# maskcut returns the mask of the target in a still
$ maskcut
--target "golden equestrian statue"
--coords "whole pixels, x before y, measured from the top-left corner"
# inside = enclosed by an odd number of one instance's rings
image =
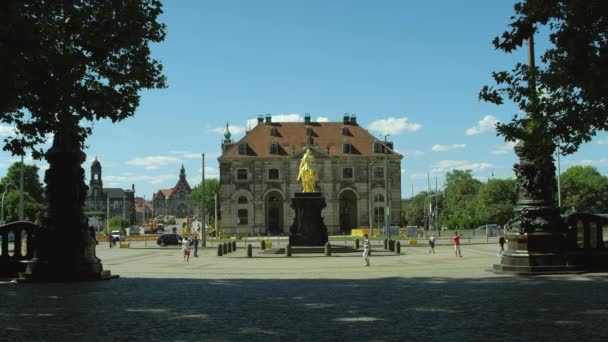
[[[316,162],[315,158],[312,154],[310,149],[307,149],[300,162],[299,168],[299,172],[297,177],[297,181],[301,181],[303,189],[302,192],[315,192],[315,187],[317,179]]]

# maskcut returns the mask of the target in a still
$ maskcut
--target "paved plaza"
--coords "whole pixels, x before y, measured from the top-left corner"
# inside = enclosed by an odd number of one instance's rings
[[[608,341],[608,274],[522,277],[502,276],[490,272],[491,265],[498,261],[495,244],[464,246],[462,258],[456,258],[449,246],[438,246],[436,254],[428,254],[425,247],[406,248],[403,255],[391,256],[376,249],[371,259],[372,267],[364,267],[360,254],[343,254],[330,257],[307,255],[284,256],[260,254],[254,248],[254,258],[246,258],[242,248],[226,256],[216,258],[214,249],[206,249],[200,257],[184,263],[179,249],[170,248],[126,249],[99,247],[98,254],[105,266],[121,278],[95,282],[44,284],[28,284],[0,283],[2,331],[0,341],[431,341],[536,341],[547,339],[554,341]]]

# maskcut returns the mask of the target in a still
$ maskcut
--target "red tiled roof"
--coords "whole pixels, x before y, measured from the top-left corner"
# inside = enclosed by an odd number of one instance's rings
[[[309,126],[312,130],[312,144],[321,151],[334,156],[346,157],[359,156],[383,156],[385,153],[375,153],[373,147],[374,142],[384,143],[372,135],[365,129],[357,125],[347,124],[340,122],[311,122],[310,126],[302,122],[285,122],[268,125],[260,123],[251,130],[239,141],[231,145],[225,150],[220,158],[227,157],[242,157],[246,156],[273,157],[291,154],[302,149],[307,143],[306,130]],[[341,144],[346,141],[352,145],[351,153],[344,153]],[[247,155],[239,154],[238,147],[242,143],[247,143]],[[275,141],[278,145],[278,153],[270,153],[269,145]],[[403,157],[388,147],[387,155],[401,158]],[[342,126],[348,130],[348,135],[342,135]],[[276,131],[276,135],[272,136],[270,132],[273,127]]]

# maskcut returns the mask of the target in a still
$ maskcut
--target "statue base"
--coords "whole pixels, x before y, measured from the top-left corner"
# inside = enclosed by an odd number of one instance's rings
[[[300,192],[293,195],[291,206],[295,212],[295,218],[290,230],[289,242],[291,246],[324,246],[328,241],[327,228],[323,221],[321,214],[322,209],[326,207],[325,197],[319,192]]]
[[[526,274],[547,274],[578,273],[583,272],[581,268],[568,263],[567,256],[564,250],[564,238],[561,233],[551,232],[532,232],[528,233],[508,233],[506,237],[508,241],[508,248],[502,255],[500,264],[495,264],[493,268],[495,272],[503,273]]]

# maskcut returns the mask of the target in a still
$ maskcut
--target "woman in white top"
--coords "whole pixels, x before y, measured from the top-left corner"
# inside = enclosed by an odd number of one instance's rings
[[[371,244],[367,234],[368,233],[364,234],[363,247],[364,251],[363,252],[363,257],[365,261],[365,266],[370,266],[369,257],[371,246]]]
[[[184,261],[189,262],[190,249],[189,242],[187,238],[188,237],[184,237],[182,241],[182,249],[184,257]]]

